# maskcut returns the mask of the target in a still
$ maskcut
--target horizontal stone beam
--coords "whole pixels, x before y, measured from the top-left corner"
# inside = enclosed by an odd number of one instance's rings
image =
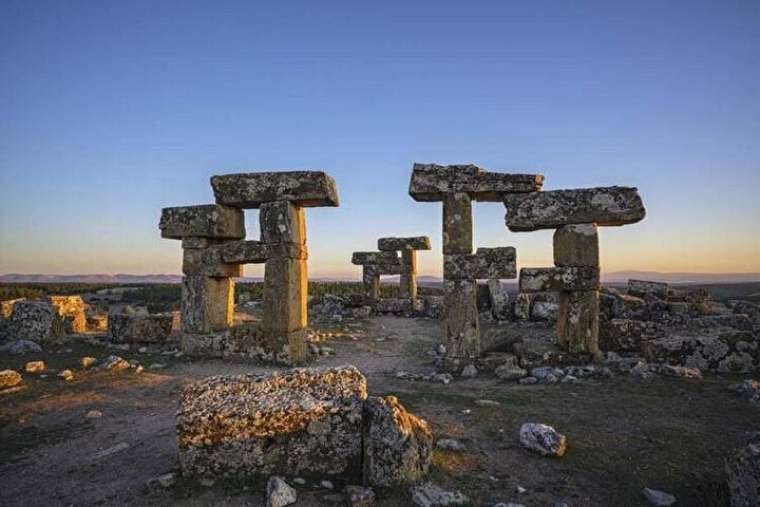
[[[220,239],[242,239],[246,235],[243,212],[238,209],[213,204],[209,205],[187,206],[163,208],[159,224],[162,238],[181,239],[188,237]]]
[[[524,268],[520,270],[519,284],[520,292],[526,293],[539,292],[582,291],[598,290],[600,283],[599,267],[582,266],[579,267]]]
[[[257,241],[237,241],[235,242],[229,242],[218,246],[223,262],[233,264],[262,263],[271,258],[285,258],[306,260],[308,258],[307,247],[301,244],[289,243],[268,244]]]
[[[506,194],[520,192],[534,192],[540,190],[543,184],[544,176],[540,174],[514,174],[489,172],[480,167],[473,165],[452,165],[424,164],[414,163],[409,190],[410,196],[417,201],[443,201],[445,194],[460,193],[466,193],[475,201],[501,202]]]
[[[393,252],[354,252],[352,256],[352,264],[359,265],[392,264],[398,263],[400,258],[396,252],[392,251]]]
[[[504,203],[507,209],[506,224],[511,231],[532,231],[542,229],[551,229],[572,224],[595,224],[599,226],[618,226],[638,222],[645,217],[646,211],[636,187],[603,187],[537,192],[522,194],[512,194],[504,196]]]
[[[514,247],[498,247],[496,248],[479,248],[475,254],[456,254],[444,255],[444,279],[449,280],[501,279],[516,278],[516,252]]]
[[[286,172],[264,172],[233,174],[212,176],[211,183],[217,203],[243,209],[257,209],[263,204],[278,201],[288,201],[297,206],[306,207],[339,207],[339,201],[336,184],[332,177],[321,171],[288,171]]]
[[[378,250],[383,251],[419,250],[431,250],[431,241],[429,237],[425,236],[420,236],[418,237],[387,237],[378,239]]]

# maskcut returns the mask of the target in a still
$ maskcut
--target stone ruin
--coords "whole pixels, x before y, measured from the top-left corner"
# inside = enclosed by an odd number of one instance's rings
[[[366,303],[380,313],[386,307],[393,309],[399,306],[407,306],[410,313],[420,306],[417,300],[417,250],[431,250],[431,242],[429,237],[425,236],[416,237],[387,237],[378,239],[378,252],[353,252],[351,263],[362,266],[362,281]],[[380,275],[399,275],[399,298],[401,305],[384,305],[380,297]]]
[[[0,341],[4,337],[16,340],[27,340],[43,345],[49,343],[61,342],[69,335],[85,333],[88,329],[86,314],[86,305],[80,296],[50,296],[40,300],[30,300],[22,298],[3,302],[0,308]]]
[[[239,353],[284,363],[301,363],[309,357],[306,342],[307,310],[307,259],[305,207],[339,206],[337,189],[333,178],[321,171],[294,171],[290,172],[265,172],[221,175],[210,178],[217,204],[163,208],[159,226],[163,238],[183,240],[183,274],[181,310],[182,350],[191,355],[221,355]],[[234,314],[234,278],[242,276],[243,265],[250,263],[265,263],[264,312],[262,324],[242,331],[232,329]],[[244,209],[259,209],[261,235],[258,241],[245,240]]]
[[[439,201],[443,203],[444,336],[446,351],[444,368],[458,370],[477,359],[481,352],[477,299],[477,279],[488,279],[491,291],[499,300],[499,306],[506,307],[499,280],[516,278],[516,253],[513,247],[480,248],[473,254],[472,201],[501,202],[507,207],[506,226],[514,232],[554,229],[554,268],[521,268],[519,283],[523,300],[527,300],[527,294],[537,292],[559,292],[558,342],[569,353],[586,355],[598,359],[600,355],[598,344],[600,272],[597,226],[618,226],[637,222],[644,218],[645,210],[637,189],[629,187],[605,187],[541,192],[544,175],[493,173],[473,165],[414,164],[409,190],[410,196],[418,201]],[[515,313],[521,305],[516,300]]]

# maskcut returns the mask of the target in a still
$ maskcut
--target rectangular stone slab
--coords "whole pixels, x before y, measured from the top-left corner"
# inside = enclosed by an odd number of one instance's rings
[[[231,278],[215,278],[202,275],[192,275],[183,277],[182,288],[181,314],[182,332],[204,334],[211,332],[225,330],[233,323],[234,307],[234,283]]]
[[[457,193],[467,193],[474,201],[499,202],[503,199],[504,194],[516,192],[533,192],[541,189],[544,178],[542,174],[516,174],[489,172],[484,169],[474,165],[447,165],[415,163],[413,169],[409,190],[409,195],[417,201],[442,201],[446,194]]]
[[[445,368],[456,370],[469,361],[474,361],[480,354],[480,332],[476,299],[477,284],[473,281],[454,281],[444,280],[444,331],[446,350]]]
[[[336,184],[332,177],[321,171],[287,171],[285,172],[263,172],[232,174],[212,176],[211,183],[217,203],[243,209],[258,209],[262,204],[277,201],[288,201],[298,206],[305,207],[339,207],[339,201]]]
[[[417,237],[394,237],[378,238],[378,250],[383,251],[421,250],[431,250],[431,241],[429,237],[425,236],[421,236]]]
[[[442,208],[442,249],[444,254],[471,254],[473,247],[473,229],[472,200],[467,193],[455,193],[445,195]]]
[[[449,280],[497,279],[510,279],[516,277],[516,250],[512,247],[499,247],[495,248],[479,248],[474,255],[444,255],[444,279]]]
[[[553,248],[554,262],[555,266],[599,266],[599,242],[597,228],[595,224],[579,224],[575,225],[568,225],[557,228],[554,233],[553,240]]]
[[[262,204],[260,208],[259,217],[261,235],[260,240],[265,243],[285,243],[306,244],[306,235],[305,216],[304,209],[287,201],[277,201],[275,202]]]
[[[391,265],[399,263],[399,255],[394,251],[390,252],[354,252],[352,256],[352,264],[359,265],[366,265],[389,264]]]
[[[221,252],[221,258],[225,263],[234,264],[264,263],[268,259],[278,257],[306,260],[308,258],[307,249],[305,245],[289,243],[273,244],[268,244],[257,241],[250,240],[225,243],[217,247]]]
[[[559,343],[567,352],[576,353],[588,353],[595,357],[599,357],[600,353],[598,344],[599,318],[599,293],[595,291],[560,292],[560,300],[557,326]]]
[[[187,206],[163,208],[159,224],[162,238],[181,239],[187,237],[222,239],[241,239],[245,237],[244,215],[241,210],[213,204],[209,205]]]
[[[646,212],[637,188],[612,186],[580,189],[560,190],[506,195],[503,200],[507,209],[506,224],[511,231],[532,231],[542,229],[550,229],[572,224],[587,224],[592,223],[598,226],[619,226],[637,222],[645,217]]]
[[[182,271],[184,275],[204,275],[214,277],[239,277],[243,276],[243,268],[242,264],[235,264],[225,263],[222,258],[222,250],[216,246],[203,249],[184,249]]]
[[[598,290],[600,281],[599,268],[593,267],[555,267],[551,268],[524,268],[520,270],[519,286],[521,292],[529,293],[536,292],[581,291]]]

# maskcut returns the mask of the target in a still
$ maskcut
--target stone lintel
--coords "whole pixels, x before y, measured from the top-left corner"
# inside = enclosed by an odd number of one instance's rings
[[[417,237],[387,237],[378,239],[378,250],[383,251],[424,250],[431,250],[431,241],[429,237],[425,236],[419,236]]]
[[[580,266],[575,267],[531,268],[524,268],[520,270],[519,284],[520,292],[528,293],[539,292],[578,291],[598,290],[600,282],[599,267]]]
[[[388,252],[381,252],[354,252],[352,256],[352,264],[359,265],[373,265],[384,264],[391,265],[399,263],[399,257],[396,251]]]
[[[444,279],[449,280],[501,279],[511,279],[516,277],[516,252],[514,247],[498,247],[494,248],[479,248],[475,254],[464,254],[444,255]]]
[[[447,165],[415,163],[413,169],[409,190],[410,196],[417,201],[442,201],[447,194],[458,193],[467,193],[474,201],[499,202],[503,200],[505,194],[517,192],[532,192],[541,190],[544,178],[542,174],[514,174],[495,172],[489,172],[482,168],[474,165]]]
[[[612,186],[578,189],[560,190],[506,195],[503,200],[507,209],[506,224],[511,231],[532,231],[542,229],[550,229],[572,224],[595,224],[599,226],[619,226],[638,222],[645,217],[646,212],[637,188]]]
[[[212,176],[211,183],[217,203],[238,208],[249,209],[258,209],[262,204],[278,201],[288,201],[299,207],[339,207],[339,201],[336,184],[333,178],[324,172],[320,171],[286,171],[284,172],[263,172],[232,174]]]
[[[234,264],[263,263],[272,258],[287,258],[305,260],[308,258],[307,248],[304,244],[285,243],[271,244],[250,240],[225,243],[217,247],[221,252],[221,257],[223,262]]]
[[[243,239],[246,234],[244,223],[244,216],[242,210],[214,204],[206,205],[173,207],[163,208],[159,224],[162,238],[182,239],[187,237],[221,239]]]

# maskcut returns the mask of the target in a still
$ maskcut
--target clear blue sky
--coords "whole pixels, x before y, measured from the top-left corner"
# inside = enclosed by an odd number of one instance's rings
[[[604,269],[657,269],[665,271],[760,271],[760,1],[656,2],[565,1],[189,2],[4,0],[0,5],[0,273],[180,272],[179,242],[160,240],[157,225],[160,207],[212,202],[209,175],[246,170],[323,168],[338,180],[342,207],[307,210],[312,275],[359,274],[349,261],[352,250],[373,249],[380,235],[430,234],[436,249],[421,256],[423,273],[440,273],[440,204],[414,202],[406,193],[413,161],[473,162],[493,170],[545,173],[547,189],[619,184],[639,186],[650,214],[643,223],[601,231]],[[516,245],[520,266],[551,264],[551,233],[508,233],[501,204],[480,204],[476,212],[477,246]],[[257,237],[256,213],[248,211],[250,237]]]

